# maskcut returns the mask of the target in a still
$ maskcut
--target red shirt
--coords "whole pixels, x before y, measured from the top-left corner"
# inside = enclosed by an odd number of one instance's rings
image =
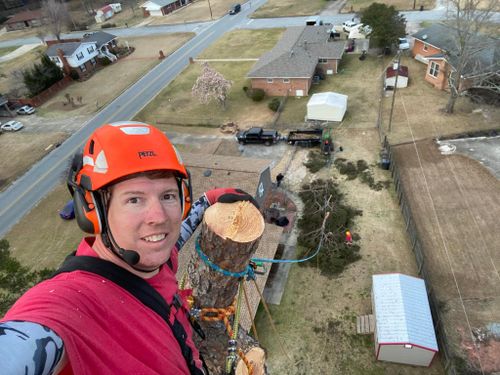
[[[62,338],[69,361],[74,374],[189,374],[189,370],[180,348],[171,330],[163,319],[119,286],[97,275],[82,271],[76,271],[58,275],[35,286],[20,298],[7,313],[2,320],[14,320],[29,321],[45,325],[53,330]],[[169,305],[178,289],[175,273],[178,265],[177,259],[178,251],[174,248],[171,255],[173,269],[163,265],[159,273],[146,281],[162,295]],[[199,354],[192,340],[192,330],[185,312],[182,308],[176,316],[188,335],[187,343],[192,349],[194,358],[200,367]],[[97,256],[92,247],[94,238],[85,238],[78,247],[77,255]]]

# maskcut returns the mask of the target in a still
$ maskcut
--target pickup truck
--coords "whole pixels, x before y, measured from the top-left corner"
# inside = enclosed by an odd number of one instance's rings
[[[244,131],[240,131],[236,134],[236,138],[239,143],[242,144],[252,143],[257,144],[264,144],[268,146],[277,142],[280,140],[280,134],[275,130],[265,130],[260,127],[254,127]]]

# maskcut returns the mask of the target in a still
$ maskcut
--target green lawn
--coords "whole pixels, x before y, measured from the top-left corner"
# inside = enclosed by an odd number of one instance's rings
[[[19,46],[14,46],[12,47],[8,47],[0,48],[0,57],[6,55],[11,52],[17,49],[18,47]]]

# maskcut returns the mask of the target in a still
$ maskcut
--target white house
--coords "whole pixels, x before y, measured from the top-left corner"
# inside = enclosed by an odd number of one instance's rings
[[[140,6],[143,10],[144,17],[153,16],[163,16],[174,11],[175,10],[184,6],[191,2],[191,0],[149,0],[144,3]]]
[[[438,350],[434,328],[424,280],[406,275],[397,273],[393,274],[372,275],[372,303],[375,320],[375,353],[378,360],[421,366],[429,366]]]
[[[407,66],[400,65],[398,70],[398,64],[394,64],[386,69],[385,82],[385,88],[390,87],[394,88],[396,83],[396,72],[398,75],[397,88],[403,88],[407,87],[408,83],[409,73]]]
[[[56,63],[61,69],[70,70],[75,70],[81,76],[87,74],[95,69],[98,62],[97,58],[107,57],[111,61],[116,61],[117,57],[109,50],[116,46],[116,36],[102,31],[93,33],[85,34],[80,42],[75,42],[59,43],[50,45],[46,52],[50,59]],[[68,66],[65,68],[65,63]]]
[[[307,104],[307,120],[334,121],[341,122],[344,116],[347,108],[347,100],[349,96],[333,92],[325,92],[321,93],[313,94]]]

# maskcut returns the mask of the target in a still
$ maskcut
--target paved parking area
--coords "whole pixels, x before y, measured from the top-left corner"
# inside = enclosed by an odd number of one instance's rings
[[[36,113],[32,115],[20,115],[13,118],[5,117],[0,117],[0,122],[4,123],[10,120],[20,121],[25,126],[22,132],[33,133],[66,132],[71,134],[81,128],[92,116],[70,116],[66,118],[60,118],[54,119],[38,116]]]

